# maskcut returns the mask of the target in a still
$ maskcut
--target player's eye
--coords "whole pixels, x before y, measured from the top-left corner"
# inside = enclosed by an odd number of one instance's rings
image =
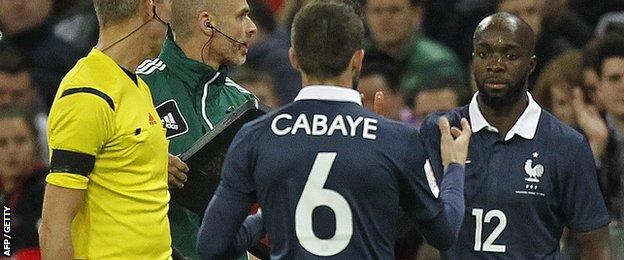
[[[611,75],[607,77],[607,81],[613,83],[620,81],[621,77],[621,75]]]
[[[28,138],[24,136],[20,136],[15,139],[15,140],[17,144],[21,146],[27,144],[29,140],[28,139]]]
[[[391,15],[395,15],[401,12],[403,10],[399,7],[392,7],[388,9],[388,11]]]
[[[516,60],[518,59],[518,55],[517,55],[513,53],[509,53],[511,54],[507,54],[506,57],[507,59],[512,60]]]

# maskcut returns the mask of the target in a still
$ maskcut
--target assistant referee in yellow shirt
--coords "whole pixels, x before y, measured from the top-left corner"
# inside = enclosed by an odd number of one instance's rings
[[[51,150],[50,173],[47,178],[40,235],[40,242],[43,259],[171,259],[171,240],[167,215],[169,198],[167,179],[168,144],[165,138],[165,131],[154,107],[149,89],[145,83],[133,73],[140,62],[148,56],[156,55],[165,36],[167,27],[160,17],[170,17],[170,0],[93,0],[100,26],[100,36],[97,46],[68,73],[61,83],[50,112],[48,127],[49,145]]]

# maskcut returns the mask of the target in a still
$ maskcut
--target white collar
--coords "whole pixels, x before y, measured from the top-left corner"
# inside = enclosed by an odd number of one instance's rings
[[[529,102],[527,107],[514,125],[506,135],[504,140],[507,141],[511,139],[515,134],[527,139],[532,139],[535,135],[541,113],[541,107],[534,100],[529,92],[526,92]],[[473,134],[484,128],[489,131],[498,133],[499,131],[489,123],[486,120],[480,111],[477,100],[478,92],[473,95],[472,100],[469,105],[469,113]]]
[[[302,100],[318,100],[341,101],[352,102],[357,104],[361,106],[361,96],[359,92],[355,90],[343,87],[332,86],[326,85],[310,85],[302,88],[297,96],[296,95],[295,101]]]

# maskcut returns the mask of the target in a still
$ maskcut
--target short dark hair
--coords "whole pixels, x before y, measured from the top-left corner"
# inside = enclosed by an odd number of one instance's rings
[[[274,15],[270,9],[264,1],[258,0],[249,0],[250,12],[250,17],[257,25],[261,27],[269,33],[274,31],[277,25],[275,19]]]
[[[416,104],[414,102],[416,97],[423,92],[439,91],[444,90],[450,90],[457,94],[457,102],[460,104],[464,104],[467,97],[467,86],[461,83],[461,81],[457,79],[452,77],[440,76],[432,76],[424,80],[424,82],[411,92],[407,93],[406,105],[412,109]]]
[[[27,62],[25,58],[23,53],[16,47],[8,42],[0,42],[0,71],[3,72],[16,73],[27,69]]]
[[[398,66],[394,58],[385,53],[378,51],[372,51],[370,52],[366,52],[364,59],[361,73],[361,77],[372,75],[380,75],[388,81],[390,90],[394,93],[397,93],[401,91]]]
[[[16,107],[8,106],[10,107],[4,107],[0,108],[0,120],[19,119],[23,120],[34,139],[37,139],[38,135],[37,129],[34,123],[34,114],[30,111],[26,111]]]
[[[617,34],[608,34],[598,48],[598,57],[595,69],[599,76],[602,76],[602,67],[605,60],[611,58],[617,57],[620,58],[624,58],[624,37]]]
[[[341,1],[331,0],[317,0],[312,2],[299,11],[295,17],[291,30],[292,44],[295,54],[304,73],[313,77],[325,78],[330,77],[337,77],[345,71],[354,53],[358,50],[363,49],[364,35],[364,27],[362,19],[356,12],[353,6]]]

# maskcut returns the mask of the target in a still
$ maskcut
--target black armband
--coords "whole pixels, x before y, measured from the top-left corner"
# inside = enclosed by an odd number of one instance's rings
[[[81,175],[86,176],[93,171],[95,162],[95,156],[83,153],[69,151],[53,149],[51,158],[50,167],[50,173],[59,172],[77,174]]]

